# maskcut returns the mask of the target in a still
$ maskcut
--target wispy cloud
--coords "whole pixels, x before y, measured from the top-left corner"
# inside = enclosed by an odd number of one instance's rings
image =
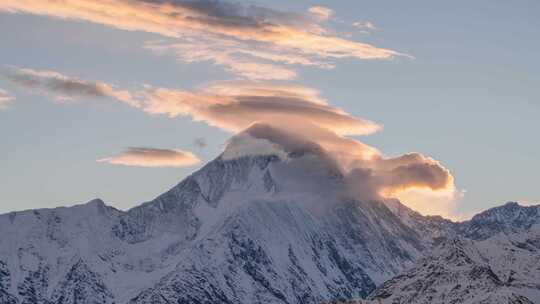
[[[166,43],[162,43],[162,50],[166,49],[186,53],[178,58],[189,62],[208,60],[244,78],[255,79],[290,79],[295,77],[297,73],[282,65],[311,65],[323,67],[333,67],[332,60],[343,58],[370,59],[388,59],[401,55],[396,51],[340,37],[319,23],[331,15],[331,9],[323,7],[311,7],[310,15],[279,11],[255,5],[248,5],[223,1],[119,0],[53,0],[49,1],[35,0],[5,0],[0,3],[0,10],[13,13],[21,12],[67,19],[90,21],[125,30],[152,32],[171,39]],[[318,18],[312,18],[313,14],[317,14]],[[205,45],[213,46],[201,48]]]
[[[150,42],[145,45],[146,48],[160,54],[168,52],[173,52],[179,60],[189,63],[207,61],[219,66],[223,66],[226,70],[243,78],[255,80],[289,80],[297,77],[296,71],[281,65],[258,61],[254,57],[262,58],[267,57],[273,61],[278,61],[277,55],[269,53],[255,53],[256,51],[250,50],[246,43],[228,41],[221,39],[206,39],[203,37],[196,39],[187,38],[180,43],[160,42]],[[294,60],[287,56],[284,57],[288,60]]]
[[[334,13],[333,10],[327,7],[321,6],[313,6],[308,9],[308,12],[312,14],[318,18],[322,20],[326,20],[330,18]]]
[[[0,110],[7,108],[8,104],[10,104],[14,99],[15,101],[15,97],[10,94],[5,90],[0,88]]]
[[[144,167],[183,167],[196,165],[200,163],[200,159],[190,152],[181,150],[162,149],[143,147],[130,147],[123,152],[115,156],[96,160],[99,162],[103,162],[118,165]]]
[[[377,28],[372,22],[368,21],[358,21],[351,24],[355,27],[361,30],[370,30],[372,31],[377,29]]]
[[[139,107],[138,103],[127,90],[118,90],[112,85],[102,82],[95,82],[84,80],[74,77],[70,77],[54,71],[48,70],[37,70],[14,67],[4,67],[0,72],[6,78],[14,83],[24,87],[31,88],[43,93],[49,92],[54,93],[57,101],[63,102],[72,100],[82,97],[96,97],[101,98],[105,97],[114,99],[134,107]]]

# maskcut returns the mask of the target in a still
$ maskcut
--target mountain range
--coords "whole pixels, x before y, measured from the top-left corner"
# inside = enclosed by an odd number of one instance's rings
[[[375,303],[540,303],[540,206],[522,206],[513,202],[482,212],[467,221],[455,222],[436,216],[423,216],[395,200],[359,200],[349,193],[342,176],[316,147],[302,148],[283,154],[243,154],[232,157],[225,152],[157,198],[126,211],[118,210],[97,199],[77,206],[13,212],[0,216],[0,304],[90,304],[191,303],[195,304],[318,303],[359,299]]]

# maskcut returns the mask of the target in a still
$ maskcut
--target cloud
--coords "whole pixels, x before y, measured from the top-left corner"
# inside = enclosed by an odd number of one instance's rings
[[[308,9],[309,13],[313,14],[313,15],[322,20],[326,20],[330,18],[334,13],[332,9],[326,7],[320,6],[313,6]]]
[[[214,83],[196,90],[190,91],[148,87],[138,96],[144,96],[142,110],[152,114],[163,114],[171,117],[186,116],[230,132],[236,134],[228,143],[222,157],[229,159],[254,154],[274,154],[286,159],[291,155],[315,154],[333,171],[340,172],[344,177],[351,195],[362,200],[381,200],[389,198],[399,198],[422,213],[451,215],[461,194],[455,187],[453,175],[439,162],[422,154],[415,152],[397,156],[387,156],[377,149],[349,136],[354,135],[368,135],[381,129],[381,126],[371,121],[359,118],[329,104],[317,90],[301,86],[242,81]]]
[[[372,22],[368,21],[358,21],[351,24],[355,27],[361,30],[377,30],[377,28]]]
[[[452,176],[449,171],[436,161],[419,153],[410,153],[401,156],[393,157],[385,157],[381,155],[376,155],[372,158],[368,160],[361,160],[351,165],[351,179],[355,184],[359,184],[374,190],[374,192],[366,191],[368,196],[377,197],[395,197],[411,189],[431,192],[440,190],[445,191],[449,189],[454,189],[454,181]]]
[[[234,132],[238,132],[257,122],[277,123],[286,120],[299,126],[314,125],[341,135],[366,135],[380,130],[381,126],[368,120],[357,118],[336,107],[329,105],[315,89],[296,85],[242,81],[233,81],[217,82],[195,90],[181,90],[146,86],[136,91],[118,90],[112,85],[101,82],[94,82],[63,75],[55,71],[12,68],[4,70],[3,74],[14,83],[38,90],[43,93],[56,94],[54,99],[64,101],[80,97],[111,98],[151,114],[163,114],[170,117],[187,116],[191,117],[196,121],[204,121],[210,125]],[[318,134],[322,139],[325,134]]]
[[[327,68],[332,67],[332,60],[344,58],[369,59],[390,59],[401,55],[399,52],[340,37],[320,24],[320,20],[331,16],[331,10],[323,7],[313,7],[309,10],[320,18],[313,18],[308,15],[279,11],[255,5],[209,0],[196,1],[144,0],[55,0],[48,1],[36,0],[5,0],[0,3],[0,11],[15,13],[28,13],[72,20],[82,20],[97,23],[124,30],[150,32],[168,38],[168,42],[162,42],[161,50],[172,50],[177,54],[179,59],[189,62],[209,60],[244,78],[255,79],[292,79],[297,74],[282,65],[309,65]],[[265,72],[257,72],[260,67]]]
[[[473,215],[471,214],[466,214],[456,208],[463,198],[465,194],[465,191],[455,189],[455,187],[449,187],[446,189],[442,189],[435,191],[429,189],[413,188],[404,189],[392,195],[412,209],[418,211],[423,214],[430,215],[441,215],[452,220],[457,221],[468,219]]]
[[[115,156],[96,160],[99,162],[105,162],[110,164],[127,166],[150,167],[183,167],[196,165],[200,163],[200,161],[195,155],[190,152],[179,150],[162,149],[143,147],[130,147],[120,154]]]
[[[539,200],[521,199],[516,201],[521,205],[526,206],[535,206],[540,205],[540,200]]]
[[[134,107],[139,107],[138,103],[128,91],[115,89],[112,85],[102,82],[94,82],[83,80],[73,77],[66,76],[55,71],[47,70],[37,70],[13,67],[4,67],[0,72],[2,75],[12,82],[21,86],[34,89],[45,93],[50,92],[56,94],[55,100],[62,102],[70,101],[80,97],[111,98]]]
[[[348,195],[360,200],[384,200],[390,198],[398,198],[411,207],[425,214],[437,214],[452,215],[456,205],[462,194],[456,190],[453,177],[449,171],[437,161],[418,153],[411,153],[394,157],[385,156],[376,149],[353,139],[345,138],[326,130],[315,131],[319,126],[311,126],[307,128],[311,132],[305,132],[286,123],[281,125],[262,123],[257,123],[232,138],[229,142],[223,154],[225,158],[241,157],[247,154],[258,154],[262,155],[273,154],[287,161],[307,155],[315,156],[319,163],[331,173],[342,177],[347,186]]]
[[[7,91],[0,88],[0,110],[3,109],[4,109],[16,98],[7,92]]]
[[[380,200],[397,197],[422,213],[450,215],[462,194],[455,188],[453,175],[442,164],[431,158],[417,152],[396,156],[387,156],[377,149],[349,136],[369,135],[380,130],[382,125],[355,116],[329,104],[316,89],[303,86],[268,82],[236,81],[217,82],[192,90],[183,90],[145,86],[136,92],[118,91],[111,86],[67,77],[53,71],[37,71],[26,69],[20,69],[9,78],[25,86],[59,93],[69,96],[80,96],[111,97],[125,103],[124,99],[116,98],[111,92],[125,92],[130,105],[150,114],[173,117],[186,116],[237,135],[230,140],[223,154],[224,158],[235,158],[250,154],[275,154],[283,158],[298,157],[309,154],[315,155],[325,167],[343,176],[351,195],[362,200]],[[146,148],[131,148],[116,156],[97,160],[114,164],[154,167],[169,166],[189,166],[199,162],[197,157],[186,151]]]
[[[254,54],[255,51],[243,48],[239,42],[233,43],[222,41],[223,43],[210,39],[199,38],[201,39],[187,39],[181,43],[174,43],[152,42],[146,44],[145,48],[149,49],[157,53],[173,52],[179,60],[190,63],[195,62],[208,61],[216,65],[223,66],[228,71],[244,78],[256,80],[289,80],[297,77],[297,73],[293,70],[279,65],[260,62],[244,55]],[[266,55],[261,52],[257,57],[263,57]]]
[[[222,158],[227,160],[240,158],[245,156],[256,155],[274,155],[278,156],[282,159],[287,159],[287,153],[277,146],[277,144],[265,138],[256,138],[247,132],[243,132],[234,136],[230,139],[228,141],[225,149],[221,156]],[[249,129],[252,129],[258,125],[254,125]]]
[[[154,114],[164,114],[171,117],[184,116],[190,116],[196,121],[204,121],[210,125],[234,132],[238,132],[257,122],[279,123],[288,122],[302,126],[315,125],[342,135],[366,135],[377,131],[382,127],[370,121],[354,117],[340,109],[332,106],[319,96],[319,92],[313,89],[299,86],[271,84],[239,81],[231,82],[218,82],[194,91],[147,87],[145,91],[138,94],[144,98],[144,111]]]

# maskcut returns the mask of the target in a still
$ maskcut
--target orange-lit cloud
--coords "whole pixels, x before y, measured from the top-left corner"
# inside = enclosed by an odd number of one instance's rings
[[[127,90],[116,90],[112,85],[102,82],[95,82],[83,80],[73,77],[66,76],[55,71],[45,70],[39,70],[11,67],[7,67],[0,71],[2,75],[11,81],[16,84],[43,92],[51,92],[55,94],[55,100],[62,102],[68,101],[82,97],[106,97],[111,98],[129,105],[133,107],[139,107],[138,103]]]
[[[308,9],[309,13],[313,14],[313,15],[322,20],[326,20],[330,18],[333,14],[334,13],[333,10],[327,7],[319,6],[313,6]]]
[[[6,91],[2,89],[0,89],[0,110],[3,109],[5,109],[8,105],[10,103],[16,98],[10,94]]]
[[[287,155],[297,155],[314,154],[328,168],[333,172],[339,172],[346,183],[349,195],[361,200],[384,200],[390,198],[400,198],[404,203],[425,214],[438,214],[451,215],[461,194],[455,188],[454,179],[449,170],[433,159],[418,153],[412,153],[394,157],[386,157],[376,149],[355,140],[342,137],[327,130],[318,130],[317,126],[301,129],[288,122],[283,124],[267,123],[256,123],[243,132],[233,137],[224,153],[226,159],[236,155],[240,157],[246,154],[274,154],[283,158],[288,159]]]
[[[366,161],[361,160],[351,165],[352,167],[351,173],[352,179],[362,185],[369,187],[376,192],[370,194],[367,190],[368,195],[384,197],[395,197],[412,189],[425,192],[453,191],[454,187],[454,179],[447,169],[434,159],[425,156],[419,153],[411,153],[395,157],[386,157],[381,155],[377,155]]]
[[[430,189],[414,188],[403,189],[392,194],[390,196],[398,199],[412,209],[417,211],[425,215],[442,215],[446,218],[458,221],[470,218],[471,214],[465,214],[457,212],[456,207],[461,201],[465,194],[465,191],[458,190],[453,187],[450,187],[434,191]]]
[[[210,125],[234,132],[238,132],[257,122],[275,123],[290,122],[300,127],[305,126],[315,125],[342,135],[363,135],[373,133],[380,129],[380,126],[370,121],[354,117],[340,109],[329,105],[324,99],[320,97],[318,91],[301,86],[269,84],[236,81],[215,83],[195,91],[177,90],[147,87],[144,92],[138,94],[143,97],[144,103],[143,109],[148,113],[157,114],[164,114],[171,117],[182,116],[190,116],[197,121],[204,121]]]
[[[188,62],[206,60],[224,66],[228,70],[245,78],[256,79],[291,79],[297,74],[282,66],[277,68],[276,64],[306,64],[332,68],[331,60],[342,58],[371,59],[389,59],[400,55],[398,52],[337,36],[320,24],[321,19],[329,18],[332,10],[322,7],[311,7],[311,14],[316,14],[320,18],[313,18],[307,15],[279,11],[254,5],[249,5],[220,1],[116,0],[2,0],[0,4],[0,11],[15,13],[26,13],[49,16],[65,19],[89,21],[125,30],[151,32],[170,38],[169,43],[162,43],[162,49],[174,49],[178,55],[182,50],[193,52],[178,57]],[[197,50],[201,40],[207,45],[214,46]],[[259,67],[267,72],[263,78],[263,72],[257,73]],[[220,52],[216,51],[215,45],[219,45]]]
[[[241,49],[240,43],[229,43],[225,41],[218,42],[214,40],[200,38],[198,39],[186,39],[181,43],[171,43],[155,42],[147,43],[145,47],[158,53],[174,52],[179,60],[190,63],[194,62],[209,61],[216,65],[222,66],[228,71],[244,78],[256,80],[287,80],[296,78],[297,74],[294,70],[280,65],[268,63],[264,63],[248,56],[242,56],[241,54],[253,53],[253,50],[245,49]],[[264,57],[262,53],[259,57]]]
[[[116,165],[147,167],[183,167],[196,165],[200,163],[200,161],[195,155],[190,152],[179,150],[162,149],[143,147],[132,147],[118,155],[111,157],[100,159],[97,162],[104,162]]]

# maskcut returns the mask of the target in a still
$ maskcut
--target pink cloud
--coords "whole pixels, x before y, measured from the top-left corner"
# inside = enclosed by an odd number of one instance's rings
[[[163,49],[175,51],[179,59],[189,62],[209,60],[217,65],[223,66],[229,71],[247,79],[293,79],[297,73],[282,65],[310,65],[328,68],[333,66],[332,60],[343,58],[368,59],[389,59],[402,55],[396,51],[341,37],[319,23],[333,14],[330,8],[318,6],[310,8],[310,13],[319,17],[314,19],[309,15],[280,11],[254,5],[248,5],[223,1],[177,1],[155,0],[151,1],[135,0],[53,0],[49,1],[35,0],[5,0],[0,3],[0,10],[12,13],[25,13],[48,16],[70,20],[82,20],[97,23],[124,30],[150,32],[169,38],[170,41],[161,43]]]
[[[190,152],[181,150],[162,149],[143,147],[132,147],[127,149],[123,152],[115,156],[106,158],[99,159],[98,162],[103,162],[116,165],[144,167],[183,167],[196,165],[200,163],[200,161],[195,155]]]

